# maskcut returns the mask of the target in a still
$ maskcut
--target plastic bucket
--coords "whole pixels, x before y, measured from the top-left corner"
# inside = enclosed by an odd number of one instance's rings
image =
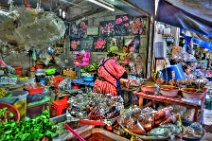
[[[14,68],[17,75],[22,75],[22,67],[20,66],[13,66],[13,68]]]
[[[11,95],[12,94],[14,95],[10,97],[6,97],[0,98],[0,102],[8,103],[9,104],[13,105],[18,109],[20,113],[21,119],[24,119],[26,116],[27,99],[28,92],[26,91],[10,91]]]
[[[38,73],[36,72],[35,74],[36,82],[41,83],[39,84],[45,85],[46,84],[45,73]]]

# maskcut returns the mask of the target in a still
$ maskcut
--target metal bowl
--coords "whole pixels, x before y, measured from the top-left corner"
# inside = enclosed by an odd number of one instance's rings
[[[160,91],[163,96],[170,97],[176,97],[179,91],[179,88],[175,87],[176,86],[167,85],[163,85],[160,87]]]

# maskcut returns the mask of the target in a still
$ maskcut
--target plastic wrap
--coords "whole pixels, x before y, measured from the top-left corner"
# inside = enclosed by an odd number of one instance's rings
[[[48,47],[50,43],[53,43],[60,39],[64,35],[65,31],[65,27],[64,22],[53,13],[51,12],[42,12],[38,13],[33,9],[26,9],[20,8],[15,11],[9,12],[1,12],[0,15],[1,22],[0,23],[0,33],[1,31],[0,39],[4,42],[15,42],[20,46],[25,47],[25,49],[34,48],[43,48]]]
[[[67,111],[67,119],[72,120],[84,119],[95,120],[102,120],[106,122],[107,122],[108,119],[112,120],[113,119],[120,115],[120,112],[123,108],[123,99],[120,97],[113,97],[110,95],[105,95],[93,93],[89,93],[91,94],[79,94],[70,98],[69,101],[69,102],[71,106],[70,107]]]
[[[160,110],[156,111],[151,108],[139,109],[141,108],[136,107],[132,107],[132,108],[125,110],[118,119],[118,122],[121,127],[126,131],[132,135],[135,135],[140,138],[146,140],[155,140],[166,139],[171,136],[176,135],[177,135],[182,131],[181,124],[179,120],[179,116],[177,115],[172,115],[171,116],[170,111],[174,109],[168,107]]]
[[[72,80],[68,78],[65,79],[61,82],[59,83],[58,87],[58,91],[62,91],[71,90],[72,88]]]

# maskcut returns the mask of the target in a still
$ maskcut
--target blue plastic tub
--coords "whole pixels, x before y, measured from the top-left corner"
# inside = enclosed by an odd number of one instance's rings
[[[187,77],[184,72],[182,66],[179,64],[175,65],[172,65],[165,68],[161,70],[162,74],[163,80],[170,80],[174,79],[176,80],[183,79],[187,78]],[[175,78],[172,78],[172,72],[176,73],[175,74]]]
[[[88,76],[81,78],[84,80],[82,81],[89,82],[93,82],[94,80],[94,76]]]
[[[12,105],[17,102],[21,100],[26,100],[28,93],[27,91],[9,91],[9,93],[10,93],[14,96],[8,97],[4,97],[0,98],[0,102],[9,103],[7,104],[12,104]]]

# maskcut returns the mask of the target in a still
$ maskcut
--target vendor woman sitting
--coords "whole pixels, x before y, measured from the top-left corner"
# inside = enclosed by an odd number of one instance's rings
[[[119,56],[123,55],[123,53],[120,53],[118,47],[116,46],[111,46],[108,52],[108,58],[105,58],[101,60],[99,65],[98,72],[98,77],[95,82],[94,85],[93,91],[98,93],[105,94],[110,94],[114,96],[121,95],[120,79],[123,78],[127,78],[127,74],[125,68],[120,65],[117,63]]]

